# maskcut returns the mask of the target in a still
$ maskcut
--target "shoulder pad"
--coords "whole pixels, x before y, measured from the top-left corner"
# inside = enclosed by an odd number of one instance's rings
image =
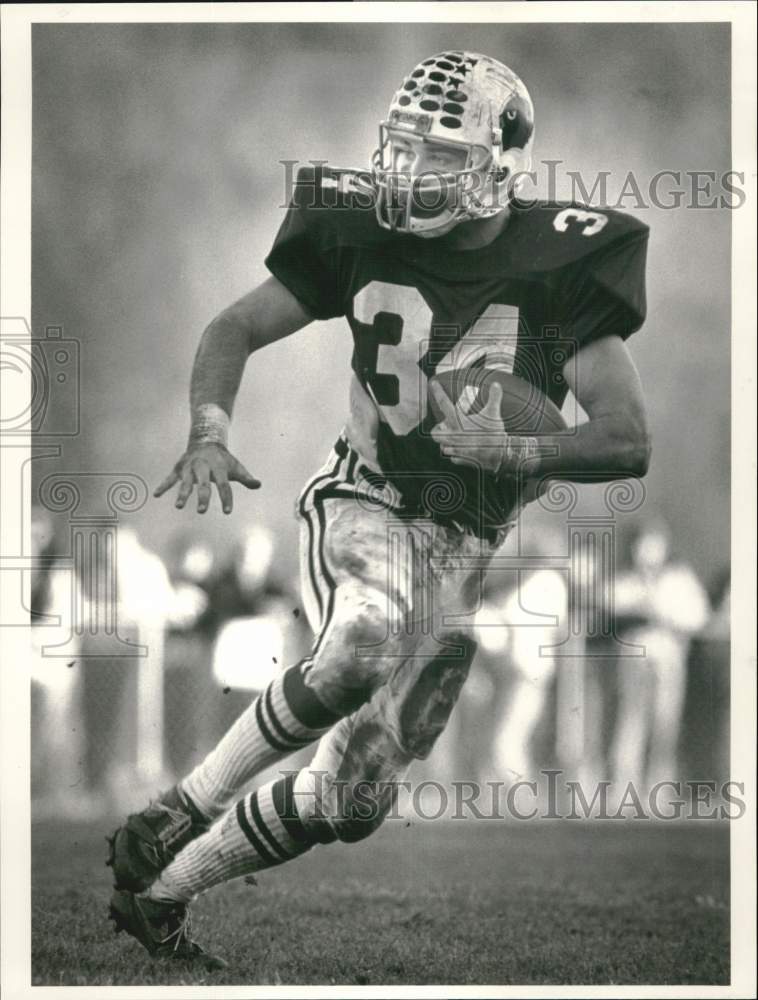
[[[515,202],[514,208],[518,224],[519,248],[525,255],[528,271],[551,270],[569,265],[599,251],[621,243],[646,239],[649,227],[633,217],[612,209],[593,208],[577,203],[535,202]]]
[[[298,170],[292,194],[292,207],[299,210],[308,229],[317,236],[318,242],[324,245],[366,245],[385,242],[389,234],[378,226],[375,214],[375,196],[370,172],[356,169],[338,169],[316,164],[303,166]]]

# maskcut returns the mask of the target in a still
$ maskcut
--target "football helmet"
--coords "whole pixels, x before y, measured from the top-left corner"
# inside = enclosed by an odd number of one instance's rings
[[[424,60],[409,73],[392,99],[387,118],[379,124],[379,145],[372,158],[372,177],[376,192],[376,216],[381,227],[422,236],[440,236],[463,220],[488,218],[502,212],[518,188],[519,176],[529,171],[534,130],[533,104],[526,88],[518,76],[505,65],[489,56],[465,51],[448,51]]]

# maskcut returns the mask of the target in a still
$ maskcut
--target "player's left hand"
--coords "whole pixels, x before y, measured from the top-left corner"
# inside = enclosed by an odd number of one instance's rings
[[[494,382],[490,387],[486,404],[474,414],[464,400],[464,392],[454,404],[439,384],[431,383],[431,391],[444,418],[431,430],[431,435],[440,447],[442,454],[455,464],[469,465],[478,467],[489,473],[499,475],[514,475],[525,472],[525,463],[532,459],[531,449],[535,446],[534,439],[510,436],[503,427],[501,409],[503,390],[499,383]]]

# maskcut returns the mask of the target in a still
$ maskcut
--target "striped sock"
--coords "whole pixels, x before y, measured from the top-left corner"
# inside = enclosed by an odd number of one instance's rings
[[[311,661],[304,660],[274,679],[267,688],[238,719],[213,751],[178,786],[208,818],[220,817],[234,800],[242,787],[264,768],[318,739],[339,719],[338,715],[327,709],[304,680],[304,673]]]
[[[284,863],[306,852],[317,842],[328,842],[336,838],[323,827],[316,833],[306,830],[295,807],[293,791],[294,775],[290,774],[267,784],[241,800],[211,827],[208,832],[189,844],[164,870],[147,892],[150,898],[162,901],[190,902],[195,896],[222,882]]]

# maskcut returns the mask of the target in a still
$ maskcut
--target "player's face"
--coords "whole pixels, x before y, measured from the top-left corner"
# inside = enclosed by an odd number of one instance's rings
[[[400,173],[409,173],[414,175],[457,172],[465,169],[467,154],[466,150],[429,142],[414,142],[404,139],[395,139],[392,144],[393,156],[393,171]]]
[[[411,215],[417,218],[433,218],[455,207],[455,202],[459,194],[453,175],[465,170],[467,161],[467,150],[441,144],[397,137],[393,139],[391,149],[391,169],[402,189],[404,177],[410,181]]]

